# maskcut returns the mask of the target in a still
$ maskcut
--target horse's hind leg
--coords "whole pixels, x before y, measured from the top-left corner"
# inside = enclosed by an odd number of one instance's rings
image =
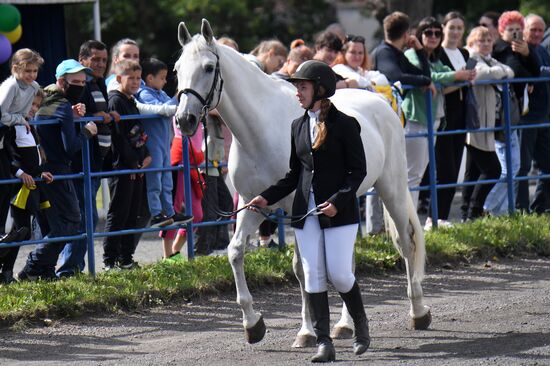
[[[293,268],[295,275],[299,282],[300,286],[302,302],[302,325],[300,331],[298,332],[292,347],[295,348],[314,347],[316,344],[316,336],[313,329],[311,317],[309,311],[308,297],[306,296],[304,286],[304,274],[299,251],[298,245],[294,245]]]
[[[256,343],[262,340],[265,334],[266,330],[262,315],[254,311],[252,304],[252,297],[247,285],[244,270],[244,257],[246,245],[251,234],[256,230],[263,218],[259,215],[247,210],[239,212],[235,233],[228,247],[228,256],[233,272],[235,280],[237,295],[237,302],[241,307],[243,314],[243,324],[245,332],[245,336],[248,343]],[[242,207],[242,203],[239,199],[239,207]]]
[[[407,293],[411,303],[410,315],[412,328],[417,329],[427,329],[431,322],[431,317],[430,308],[424,305],[424,298],[421,283],[424,275],[425,257],[425,245],[423,232],[410,195],[404,179],[402,184],[398,184],[399,179],[387,179],[387,177],[381,177],[377,183],[376,188],[380,194],[391,219],[389,223],[390,232],[395,246],[405,261],[408,285]]]

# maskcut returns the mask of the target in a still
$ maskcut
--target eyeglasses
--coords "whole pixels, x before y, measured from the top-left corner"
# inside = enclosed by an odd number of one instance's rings
[[[354,42],[365,43],[365,38],[362,36],[351,35],[347,35],[345,40],[346,44],[348,42]]]
[[[432,37],[441,38],[442,36],[442,32],[438,30],[425,30],[424,32],[423,30],[423,35],[425,35],[427,37]]]
[[[488,28],[492,27],[491,26],[490,24],[484,23],[480,23],[477,25],[482,26]]]

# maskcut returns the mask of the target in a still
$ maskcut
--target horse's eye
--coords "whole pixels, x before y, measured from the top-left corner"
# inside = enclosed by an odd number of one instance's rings
[[[206,65],[205,68],[205,72],[210,73],[214,71],[214,66],[212,65]]]

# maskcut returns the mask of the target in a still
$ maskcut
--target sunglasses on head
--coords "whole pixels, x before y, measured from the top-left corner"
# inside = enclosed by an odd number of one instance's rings
[[[439,30],[426,30],[422,33],[427,37],[433,37],[440,38],[442,36],[442,32]]]
[[[356,42],[365,43],[365,38],[362,36],[351,35],[347,35],[346,38],[346,43],[349,42]]]

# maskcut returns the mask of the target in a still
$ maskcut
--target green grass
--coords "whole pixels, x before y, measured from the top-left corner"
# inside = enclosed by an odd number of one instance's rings
[[[174,264],[162,262],[131,271],[114,271],[99,274],[95,279],[85,274],[56,282],[24,282],[0,286],[0,322],[6,325],[20,324],[46,317],[57,318],[81,316],[85,314],[131,310],[160,305],[193,296],[230,290],[234,288],[232,270],[226,257],[199,257],[193,261]],[[428,262],[432,264],[510,256],[535,255],[550,256],[550,216],[517,215],[512,217],[487,218],[446,229],[436,230],[426,234]],[[293,247],[289,246],[284,251],[261,249],[247,254],[245,258],[245,270],[249,287],[253,289],[266,284],[279,284],[295,281],[292,266]],[[360,239],[356,248],[356,265],[359,272],[377,272],[396,268],[399,258],[388,236],[380,236]]]

